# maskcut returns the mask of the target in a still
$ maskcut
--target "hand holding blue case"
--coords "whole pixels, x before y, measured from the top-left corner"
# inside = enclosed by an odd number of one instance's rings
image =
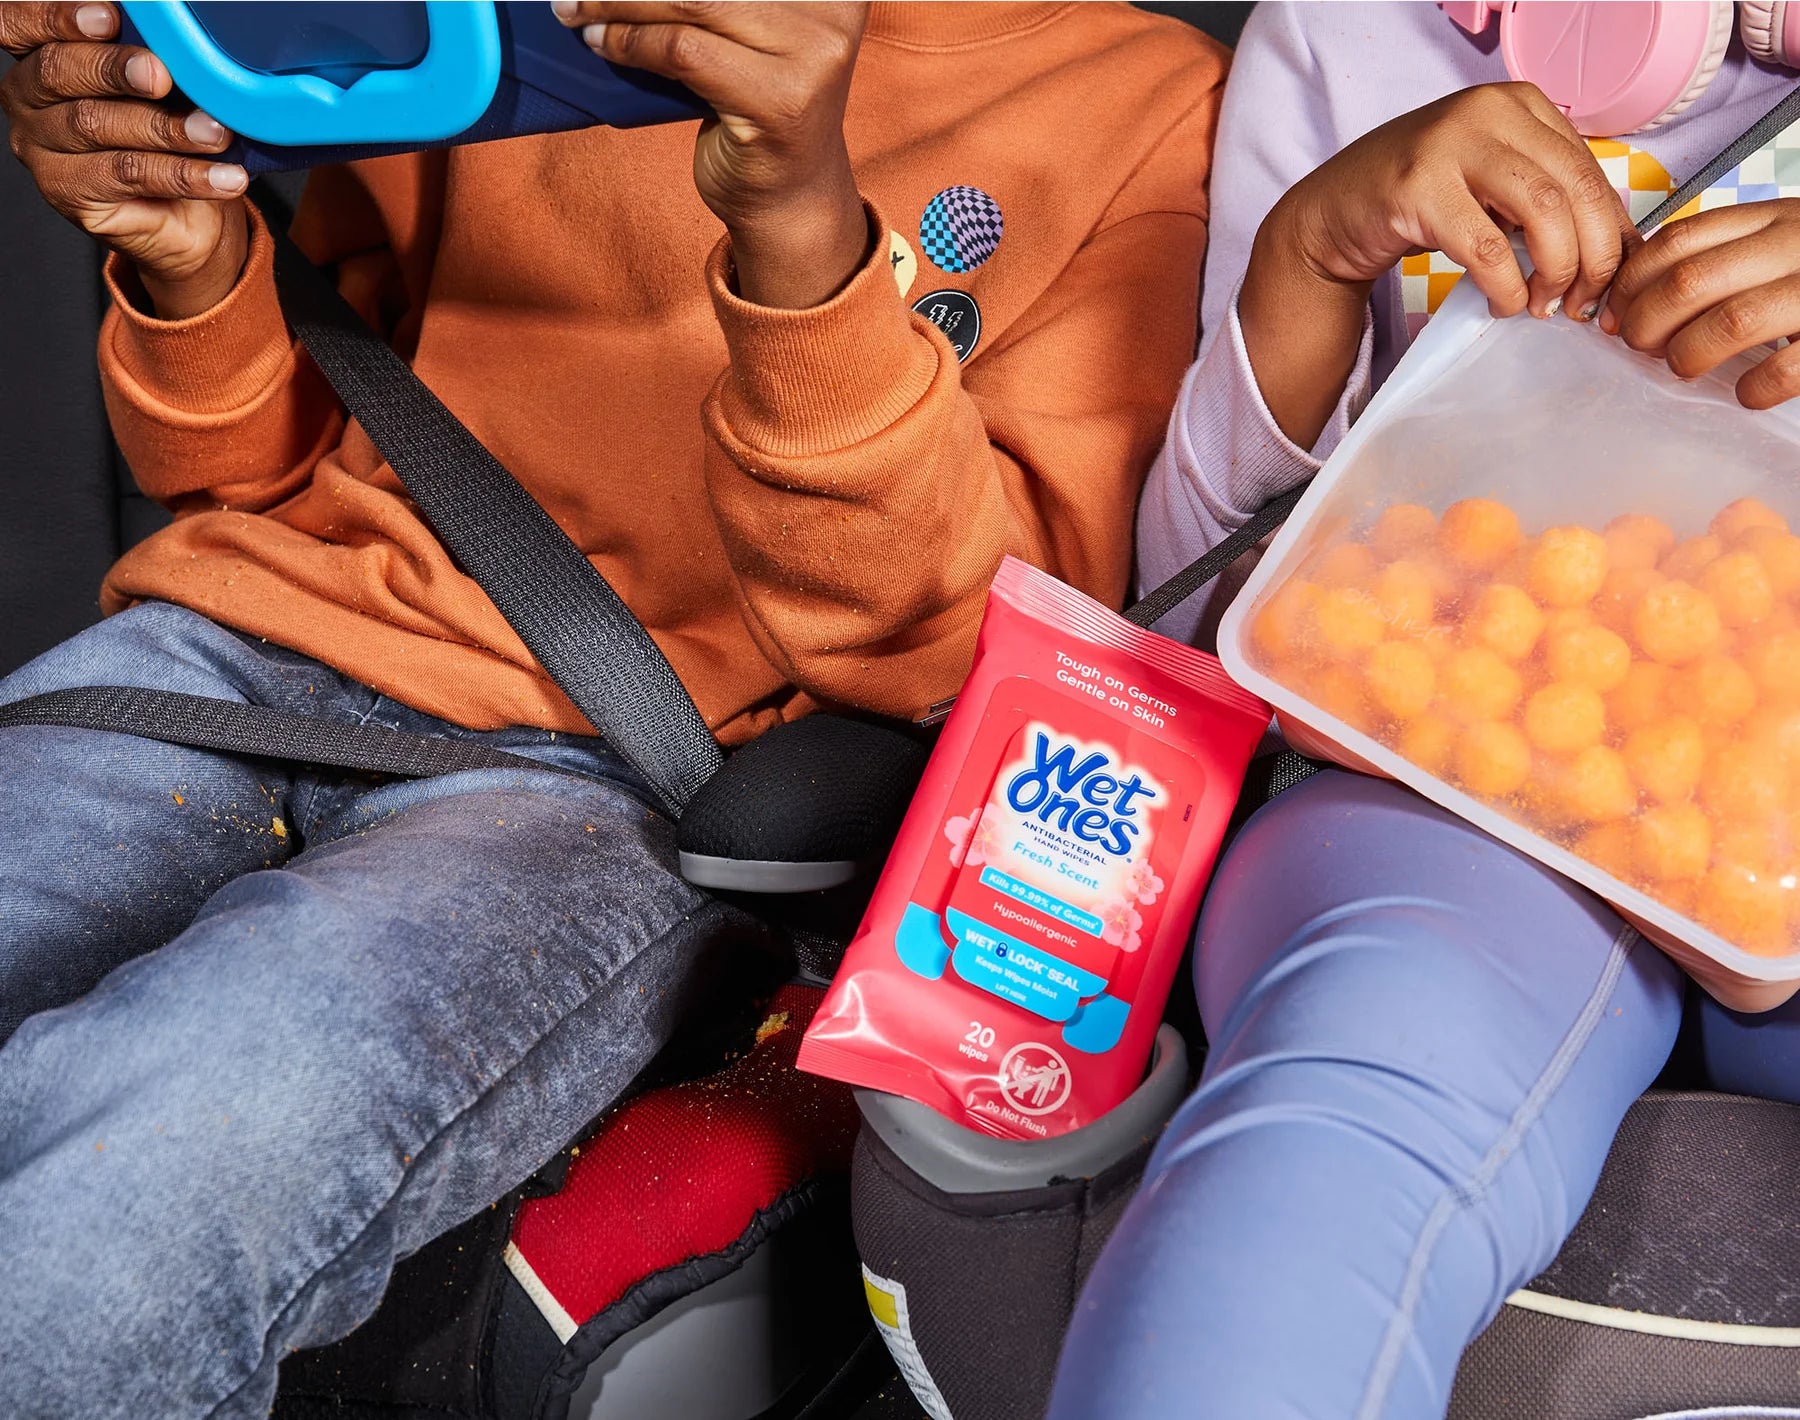
[[[122,41],[146,46],[164,62],[182,93],[238,136],[229,156],[253,173],[299,169],[379,154],[595,126],[629,127],[701,117],[709,110],[687,90],[669,80],[605,62],[557,20],[546,0],[470,3],[466,0],[314,0],[216,0],[174,4],[171,0],[123,0]]]

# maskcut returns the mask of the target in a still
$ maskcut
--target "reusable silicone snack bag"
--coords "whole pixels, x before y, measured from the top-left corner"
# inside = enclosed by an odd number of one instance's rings
[[[1800,986],[1800,544],[1787,524],[1800,518],[1800,418],[1788,407],[1752,413],[1735,402],[1733,383],[1756,362],[1747,356],[1691,383],[1589,324],[1489,317],[1474,283],[1460,283],[1318,475],[1220,625],[1221,658],[1236,679],[1271,702],[1296,749],[1398,779],[1610,900],[1721,1000],[1740,1009],[1769,1009]]]
[[[993,583],[971,674],[938,742],[863,921],[799,1051],[802,1069],[920,1101],[961,1122],[1002,1138],[1037,1140],[1088,1124],[1125,1099],[1140,1082],[1194,915],[1252,751],[1268,725],[1268,706],[1230,681],[1215,658],[1135,625],[1041,571],[1009,557]]]

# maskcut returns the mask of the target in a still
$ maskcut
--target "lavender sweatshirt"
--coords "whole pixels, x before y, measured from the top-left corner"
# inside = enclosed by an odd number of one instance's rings
[[[1140,503],[1137,533],[1138,575],[1143,589],[1154,587],[1238,526],[1265,501],[1315,472],[1405,349],[1408,339],[1398,272],[1390,272],[1374,288],[1360,356],[1329,423],[1311,451],[1298,448],[1280,432],[1261,397],[1242,340],[1235,302],[1256,230],[1282,193],[1342,147],[1391,119],[1466,86],[1508,80],[1493,27],[1479,41],[1453,24],[1434,3],[1297,2],[1258,4],[1241,37],[1223,102],[1211,182],[1209,250],[1204,268],[1201,355],[1184,380],[1165,440]],[[1794,73],[1749,61],[1735,37],[1721,71],[1699,102],[1663,127],[1623,138],[1654,157],[1677,182],[1684,180],[1770,109],[1797,80]],[[1236,582],[1225,577],[1210,609],[1202,595],[1171,615],[1158,629],[1203,643]]]

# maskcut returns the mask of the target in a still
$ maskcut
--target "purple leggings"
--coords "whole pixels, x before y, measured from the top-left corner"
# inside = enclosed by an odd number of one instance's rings
[[[1666,1063],[1682,1019],[1685,977],[1594,896],[1395,784],[1328,770],[1282,795],[1251,819],[1222,862],[1200,921],[1195,985],[1212,1049],[1200,1088],[1172,1120],[1135,1199],[1087,1282],[1063,1353],[1051,1420],[1254,1417],[1258,1420],[1435,1420],[1444,1414],[1460,1353],[1511,1293],[1550,1263],[1589,1199],[1622,1115]],[[1691,1023],[1712,1082],[1718,1088],[1800,1101],[1800,1005],[1745,1018],[1704,1001]]]

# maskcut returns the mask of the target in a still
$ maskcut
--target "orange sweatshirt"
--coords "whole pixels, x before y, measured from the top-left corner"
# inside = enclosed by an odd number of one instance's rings
[[[337,265],[341,287],[610,579],[672,662],[720,739],[733,744],[827,702],[907,716],[954,692],[967,670],[986,587],[1004,553],[1022,556],[1115,605],[1127,591],[1134,503],[1194,347],[1208,164],[1226,52],[1187,26],[1115,4],[876,4],[850,92],[846,141],[879,234],[868,262],[834,299],[806,311],[756,308],[734,294],[729,247],[690,179],[695,124],[565,133],[359,163],[314,174],[294,230],[309,255]],[[274,294],[269,234],[257,227],[244,277],[219,306],[186,322],[152,320],[125,298],[119,267],[99,353],[112,424],[139,483],[178,519],[122,558],[106,580],[104,606],[164,598],[321,660],[404,703],[471,727],[587,728],[476,585],[460,572],[285,328]],[[915,305],[950,320],[967,359]]]

